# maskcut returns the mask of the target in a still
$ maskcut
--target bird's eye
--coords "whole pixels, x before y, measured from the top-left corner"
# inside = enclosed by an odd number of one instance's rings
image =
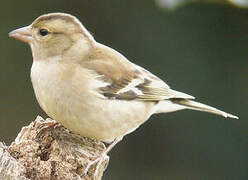
[[[45,36],[50,32],[46,29],[40,29],[39,32],[41,36]]]

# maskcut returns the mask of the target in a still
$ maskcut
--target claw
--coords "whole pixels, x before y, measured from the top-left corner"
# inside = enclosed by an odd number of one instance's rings
[[[101,165],[103,161],[107,160],[108,162],[109,158],[108,156],[104,151],[101,155],[92,161],[90,161],[87,165],[87,166],[84,171],[84,174],[87,174],[90,168],[95,164],[96,164],[96,167],[94,173],[94,177],[95,177],[100,173],[98,172]]]
[[[96,175],[100,173],[98,173],[100,167],[103,161],[104,163],[105,160],[109,161],[109,155],[108,157],[105,153],[105,156],[100,159],[97,163],[96,168],[94,173],[94,177],[98,176]],[[108,164],[104,167],[105,170]]]
[[[107,155],[110,150],[119,142],[121,141],[123,137],[118,137],[120,138],[116,138],[104,151],[100,154],[101,155],[97,157],[93,160],[88,163],[87,166],[84,171],[84,175],[86,175],[91,167],[95,164],[96,164],[95,172],[94,173],[94,177],[95,177],[100,173],[98,172],[101,165],[103,161],[107,160],[107,161],[109,160],[109,156]],[[105,168],[106,168],[108,164],[104,167]]]
[[[58,122],[54,121],[48,121],[50,122],[46,122],[42,123],[42,127],[41,128],[37,134],[37,138],[38,137],[46,131],[51,130],[53,127],[54,129],[60,126],[60,124]]]

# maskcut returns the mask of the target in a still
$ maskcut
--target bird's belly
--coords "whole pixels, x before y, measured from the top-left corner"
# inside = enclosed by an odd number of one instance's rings
[[[64,94],[59,97],[51,94],[49,98],[41,100],[40,101],[41,106],[48,115],[52,118],[56,120],[69,129],[74,132],[82,135],[87,137],[97,139],[106,142],[110,142],[116,138],[126,135],[134,130],[145,121],[147,120],[150,114],[147,111],[147,105],[142,102],[133,102],[117,100],[112,100],[100,99],[93,97],[88,97],[80,98],[71,94]],[[48,95],[51,92],[47,92]]]
[[[149,118],[149,114],[145,112],[144,104],[140,102],[135,103],[130,106],[127,101],[120,101],[100,100],[86,99],[72,106],[65,108],[69,109],[67,112],[54,118],[60,122],[66,127],[71,130],[84,136],[100,140],[107,142],[110,142],[116,138],[121,137],[131,132],[137,128],[141,124]]]
[[[148,119],[152,112],[154,103],[150,102],[134,101],[114,100],[105,99],[98,96],[92,92],[85,92],[78,85],[68,84],[65,80],[56,79],[57,75],[51,73],[56,73],[56,68],[52,71],[46,72],[45,68],[42,68],[43,73],[37,73],[41,65],[32,67],[31,77],[36,97],[41,107],[49,116],[57,121],[70,130],[81,135],[91,138],[94,138],[106,142],[112,142],[115,138],[123,136],[131,132]],[[85,83],[80,85],[81,86],[89,83]]]

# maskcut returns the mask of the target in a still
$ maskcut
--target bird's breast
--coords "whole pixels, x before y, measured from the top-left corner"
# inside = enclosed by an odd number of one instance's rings
[[[34,62],[31,69],[31,78],[35,94],[38,101],[41,107],[50,117],[54,118],[58,116],[64,109],[66,104],[69,104],[70,98],[71,98],[68,93],[72,87],[71,88],[70,80],[72,76],[73,70],[69,68],[68,67],[67,74],[63,73],[63,67],[57,63],[38,62]]]

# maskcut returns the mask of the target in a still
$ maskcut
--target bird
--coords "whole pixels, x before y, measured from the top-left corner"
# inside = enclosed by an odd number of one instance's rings
[[[39,104],[48,116],[54,119],[65,127],[74,132],[86,137],[99,140],[109,144],[104,152],[89,165],[92,165],[104,159],[109,151],[126,135],[134,131],[154,114],[171,112],[186,109],[208,112],[226,117],[238,119],[238,117],[215,108],[195,101],[193,96],[172,89],[162,80],[147,70],[135,64],[127,59],[124,55],[113,49],[96,41],[89,31],[85,27],[75,16],[65,13],[50,13],[39,16],[30,25],[11,31],[9,36],[29,44],[31,48],[33,60],[31,71],[31,80],[36,98]],[[87,166],[86,172],[91,167]]]

